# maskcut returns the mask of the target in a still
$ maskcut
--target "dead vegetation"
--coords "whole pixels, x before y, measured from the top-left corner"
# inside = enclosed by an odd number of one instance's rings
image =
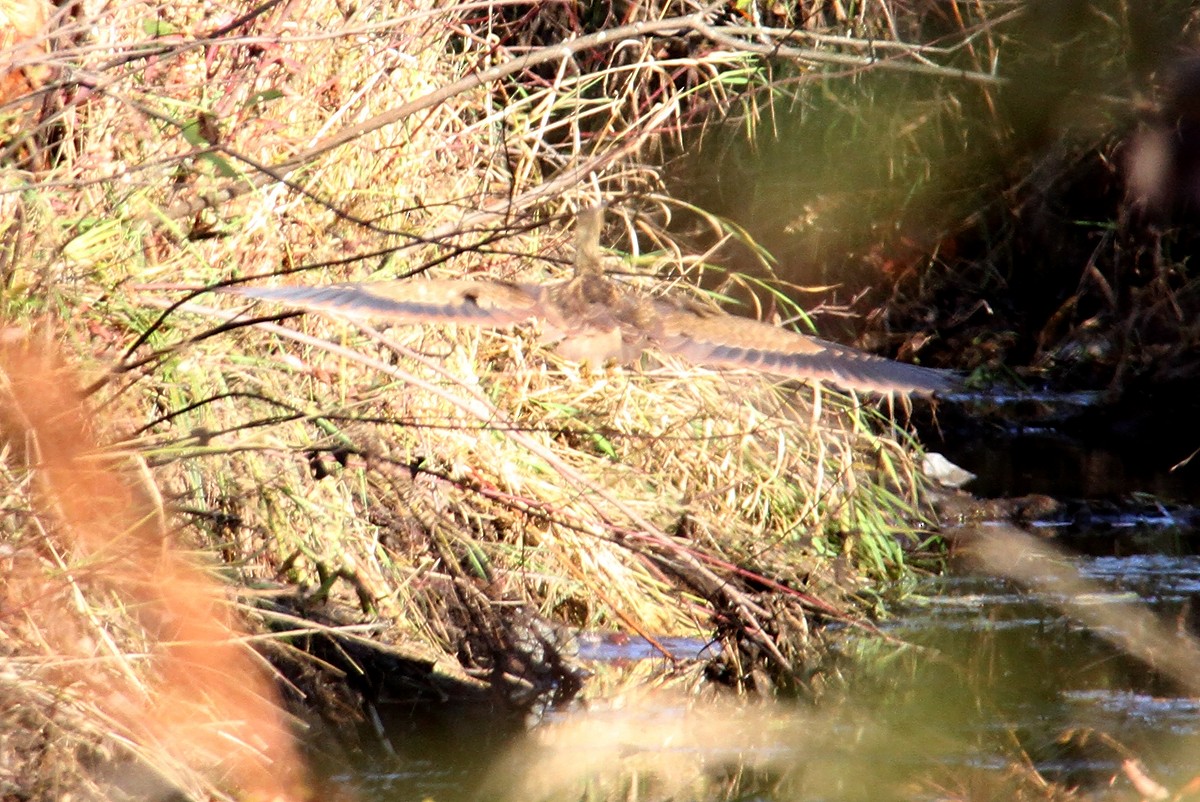
[[[161,794],[172,788],[204,789],[225,774],[230,788],[269,799],[297,798],[306,781],[274,687],[261,661],[239,637],[220,584],[184,555],[165,527],[161,502],[140,457],[99,451],[96,424],[77,395],[78,380],[48,344],[33,344],[10,329],[0,353],[4,381],[0,428],[7,457],[5,475],[9,530],[5,541],[3,610],[7,665],[3,702],[7,740],[4,759],[6,788],[49,798],[80,794]]]
[[[473,4],[250,6],[219,12],[207,4],[72,6],[44,29],[46,78],[7,109],[43,108],[38,125],[19,124],[0,152],[5,319],[19,326],[47,318],[69,360],[86,366],[88,395],[110,419],[95,440],[146,461],[151,478],[183,540],[220,560],[235,587],[268,587],[250,620],[295,645],[314,638],[357,658],[340,665],[360,702],[381,696],[376,677],[362,676],[371,637],[435,697],[447,681],[523,709],[578,682],[560,638],[573,627],[718,637],[727,647],[713,675],[734,686],[794,688],[809,675],[814,627],[830,619],[855,620],[904,575],[904,545],[918,542],[925,508],[910,439],[874,402],[648,357],[638,371],[588,370],[549,355],[527,328],[490,333],[441,327],[376,330],[320,318],[266,312],[203,293],[230,278],[279,277],[310,283],[417,275],[557,278],[571,259],[569,226],[579,208],[610,199],[623,217],[604,240],[625,258],[632,280],[658,291],[692,282],[708,265],[668,231],[686,205],[664,194],[649,156],[677,142],[686,126],[734,108],[752,122],[772,77],[762,50],[809,65],[867,68],[874,60],[808,34],[759,31],[681,3],[639,20],[582,19],[566,4],[538,12]],[[10,783],[35,797],[61,792],[37,761],[73,775],[81,753],[60,754],[46,727],[70,729],[91,753],[77,777],[96,782],[119,755],[156,751],[163,738],[120,718],[54,667],[66,658],[104,685],[128,660],[165,642],[221,642],[225,631],[202,624],[206,596],[174,572],[178,557],[156,553],[151,586],[128,582],[119,560],[50,552],[38,520],[101,521],[124,532],[146,524],[123,491],[71,476],[72,511],[37,508],[31,488],[45,462],[14,460],[12,428],[6,490],[13,500],[4,536],[9,559],[31,561],[6,588],[4,702],[7,748],[27,757]],[[231,634],[214,651],[227,673],[179,684],[245,709],[256,672]],[[219,793],[185,770],[237,759],[197,742],[196,753],[165,753],[153,770],[196,797]],[[43,441],[81,449],[93,441],[52,421],[26,428]],[[898,48],[885,69],[929,71],[933,55]],[[258,751],[287,750],[280,730],[241,739]],[[686,210],[721,239],[745,235],[698,210]],[[252,792],[259,782],[249,768],[215,787]],[[142,711],[193,705],[149,690]],[[80,560],[99,570],[96,587],[71,584]],[[70,616],[23,617],[36,600]],[[781,295],[768,302],[789,317],[795,312]]]

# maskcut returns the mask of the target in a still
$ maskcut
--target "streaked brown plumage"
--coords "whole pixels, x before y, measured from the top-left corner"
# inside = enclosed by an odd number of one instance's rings
[[[339,284],[320,287],[236,288],[229,291],[256,299],[282,302],[313,310],[409,323],[448,322],[498,327],[539,319],[548,338],[558,341],[557,351],[567,358],[599,364],[611,359],[627,362],[637,358],[648,345],[708,367],[750,369],[786,377],[827,380],[848,389],[922,394],[953,390],[954,380],[945,372],[894,361],[761,322],[687,304],[651,298],[633,292],[604,276],[599,241],[602,213],[597,208],[580,214],[574,277],[548,286],[497,281],[423,280]]]

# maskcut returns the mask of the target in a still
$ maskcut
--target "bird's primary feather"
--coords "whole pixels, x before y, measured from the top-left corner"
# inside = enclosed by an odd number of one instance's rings
[[[408,323],[462,322],[490,326],[505,326],[527,321],[537,316],[543,292],[542,286],[489,281],[440,280],[409,280],[363,283],[345,283],[314,287],[292,286],[270,288],[248,287],[231,288],[227,291],[259,300],[275,301],[323,312],[336,312],[347,316],[396,320]]]
[[[580,214],[574,278],[551,285],[520,284],[491,280],[414,280],[336,284],[323,287],[231,288],[227,290],[253,299],[279,302],[319,311],[412,324],[453,322],[498,328],[538,319],[566,358],[600,364],[608,360],[633,361],[648,344],[707,367],[748,369],[794,378],[827,380],[850,389],[887,393],[939,393],[953,390],[955,383],[950,373],[894,361],[761,322],[639,295],[604,276],[598,241],[602,219],[600,209],[588,209]]]
[[[554,337],[563,340],[558,349],[566,358],[599,363],[612,359],[631,362],[649,344],[703,366],[755,370],[780,376],[826,380],[851,389],[887,393],[943,393],[954,389],[953,377],[945,372],[894,361],[844,346],[750,319],[718,313],[704,313],[662,300],[642,301],[624,292],[614,297],[630,301],[612,308],[589,303],[567,310],[561,285],[542,286],[490,281],[440,280],[412,280],[317,287],[237,288],[229,291],[254,299],[279,302],[319,311],[412,324],[449,322],[501,327],[540,319]]]

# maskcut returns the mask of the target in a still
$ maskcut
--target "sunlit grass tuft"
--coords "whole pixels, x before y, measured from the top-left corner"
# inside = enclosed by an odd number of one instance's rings
[[[766,661],[781,682],[806,658],[806,613],[855,617],[873,597],[863,578],[894,580],[902,573],[904,541],[925,512],[911,445],[872,402],[649,358],[635,370],[586,369],[557,359],[530,329],[490,332],[442,327],[367,330],[316,315],[274,320],[278,312],[192,294],[234,277],[316,283],[432,274],[541,280],[561,277],[570,259],[569,226],[578,209],[605,199],[620,213],[605,242],[631,251],[628,267],[646,291],[679,290],[707,261],[665,232],[687,205],[662,194],[659,175],[645,160],[709,114],[737,108],[756,115],[754,88],[771,77],[760,55],[730,47],[675,48],[681,30],[705,33],[701,18],[650,19],[614,40],[583,25],[551,44],[509,30],[476,7],[309,3],[303,7],[123,2],[61,14],[43,34],[48,52],[21,108],[48,103],[3,143],[0,200],[5,318],[21,325],[47,319],[106,421],[106,439],[145,460],[164,507],[189,542],[220,559],[233,582],[283,585],[307,601],[353,612],[385,641],[416,644],[478,677],[495,677],[487,656],[464,649],[475,631],[527,609],[569,626],[726,637],[735,685]],[[126,601],[71,581],[69,555],[45,553],[25,478],[7,475],[7,558],[38,554],[9,584],[8,593],[45,582],[65,608],[61,645],[12,619],[3,693],[30,716],[13,724],[31,732],[48,720],[79,735],[80,753],[42,744],[65,778],[88,750],[102,763],[121,749],[159,748],[123,735],[101,704],[62,680],[55,660],[72,661],[82,647],[95,683],[137,676],[150,642]],[[213,797],[201,770],[213,755],[189,755],[173,763],[171,783]],[[723,235],[749,237],[712,216],[699,217]]]

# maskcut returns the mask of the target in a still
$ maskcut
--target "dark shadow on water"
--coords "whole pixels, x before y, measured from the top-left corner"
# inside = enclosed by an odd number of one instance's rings
[[[486,707],[438,706],[426,703],[417,708],[410,705],[380,705],[374,710],[373,721],[356,733],[348,734],[337,749],[316,747],[316,760],[333,787],[362,802],[408,802],[425,799],[453,802],[479,799],[478,792],[489,781],[489,772],[504,751],[525,731],[525,724]]]
[[[939,403],[935,410],[919,409],[915,420],[922,441],[932,450],[944,453],[950,460],[978,476],[965,488],[978,498],[1009,498],[1038,493],[1056,498],[1127,504],[1132,497],[1148,496],[1169,504],[1200,504],[1200,459],[1188,459],[1200,446],[1200,416],[1188,415],[1174,403],[1152,404],[1135,412],[1105,404],[1098,393],[1007,392],[993,388],[956,395]]]

